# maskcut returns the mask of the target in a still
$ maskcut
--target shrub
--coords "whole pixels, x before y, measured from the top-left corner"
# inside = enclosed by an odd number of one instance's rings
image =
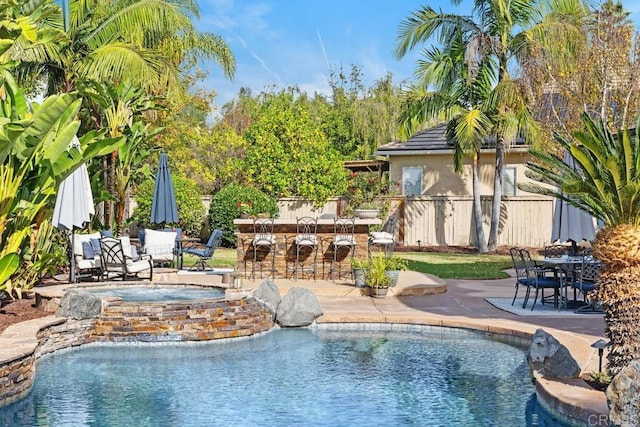
[[[223,233],[222,245],[226,247],[235,247],[237,243],[237,239],[234,233],[236,228],[232,221],[240,216],[241,211],[253,216],[260,214],[267,214],[271,216],[277,215],[278,211],[276,200],[271,198],[261,191],[255,188],[238,184],[231,184],[220,191],[213,197],[209,211],[209,223],[211,229],[220,229]]]
[[[202,202],[202,199],[195,183],[189,179],[174,175],[172,179],[173,182],[180,223],[175,225],[182,227],[183,232],[190,236],[199,236],[201,231],[206,214],[206,210]],[[141,222],[148,223],[150,218],[155,180],[151,179],[144,182],[137,187],[135,198],[137,205],[131,218],[131,222]]]

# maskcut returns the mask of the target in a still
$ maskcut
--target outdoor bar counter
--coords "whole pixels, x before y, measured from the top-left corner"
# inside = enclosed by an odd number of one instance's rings
[[[294,278],[293,271],[296,259],[296,251],[295,238],[297,231],[297,219],[275,219],[273,230],[276,240],[276,244],[270,248],[258,246],[257,250],[255,278],[271,276],[271,263],[273,258],[275,274],[273,278]],[[317,219],[317,228],[318,249],[316,263],[316,279],[329,279],[333,260],[333,248],[332,241],[334,234],[334,219]],[[254,251],[252,243],[254,235],[254,219],[237,219],[233,221],[237,228],[237,271],[245,273],[246,278],[252,275],[254,260]],[[354,227],[355,247],[355,257],[363,259],[367,257],[367,246],[370,227],[382,224],[381,219],[362,219],[356,218]],[[309,249],[303,247],[300,254],[300,258],[304,263],[304,271],[299,270],[297,276],[301,279],[308,279],[313,277],[310,267],[313,262],[313,255]],[[337,260],[341,265],[341,278],[350,277],[350,253],[345,247],[338,250]],[[275,248],[275,257],[273,252]]]

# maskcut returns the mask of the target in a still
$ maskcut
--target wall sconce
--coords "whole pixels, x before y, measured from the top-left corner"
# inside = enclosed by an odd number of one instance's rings
[[[594,348],[598,349],[599,363],[599,373],[602,373],[602,362],[604,350],[609,344],[610,343],[602,339],[600,339],[592,344],[591,343],[591,347]]]

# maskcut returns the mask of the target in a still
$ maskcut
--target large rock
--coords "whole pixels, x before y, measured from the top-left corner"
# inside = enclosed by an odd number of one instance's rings
[[[262,282],[258,288],[253,294],[260,306],[269,312],[274,320],[279,306],[282,300],[278,288],[271,279],[267,278]]]
[[[102,302],[101,298],[88,292],[77,289],[73,289],[65,292],[62,298],[58,309],[56,315],[60,317],[65,317],[78,320],[98,317],[102,310]]]
[[[542,377],[551,379],[556,378],[575,378],[579,376],[580,372],[580,368],[577,362],[573,358],[567,348],[551,335],[542,329],[537,329],[531,342],[527,358],[531,372],[532,377],[535,379]]]
[[[296,287],[292,287],[279,304],[276,316],[276,323],[283,327],[299,327],[311,325],[314,320],[321,316],[323,312],[318,300],[311,290],[304,288]]]
[[[610,410],[610,425],[615,426],[640,426],[640,360],[634,360],[619,372],[613,379],[606,392],[608,402]]]

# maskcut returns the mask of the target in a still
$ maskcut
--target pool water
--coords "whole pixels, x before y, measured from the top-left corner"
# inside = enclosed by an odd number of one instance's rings
[[[27,398],[0,409],[0,425],[25,426],[89,425],[94,426],[362,426],[557,426],[536,403],[523,349],[488,339],[468,331],[445,331],[412,333],[281,329],[254,338],[194,345],[130,345],[86,346],[77,350],[55,353],[39,360],[35,386]]]
[[[158,302],[183,301],[224,298],[225,294],[224,289],[220,288],[160,287],[127,286],[118,288],[87,289],[87,292],[102,297],[120,297],[123,301],[140,302]]]

